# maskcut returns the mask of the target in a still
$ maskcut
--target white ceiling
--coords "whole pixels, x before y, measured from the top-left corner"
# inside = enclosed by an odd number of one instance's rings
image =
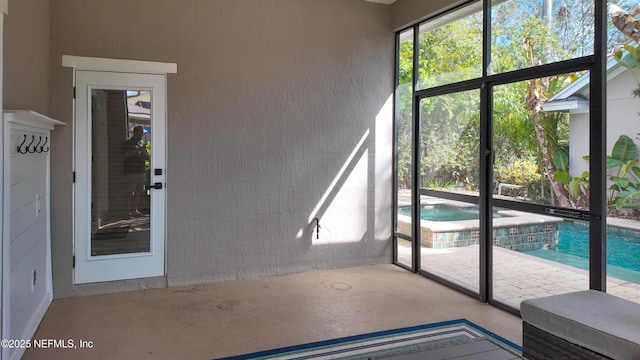
[[[397,0],[364,0],[370,2],[386,4],[388,5],[393,3]]]

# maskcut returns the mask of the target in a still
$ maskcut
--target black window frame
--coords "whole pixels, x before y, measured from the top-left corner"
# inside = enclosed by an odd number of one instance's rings
[[[398,186],[397,181],[398,128],[396,124],[398,96],[395,92],[396,108],[394,119],[393,204],[393,262],[406,269],[429,277],[509,311],[519,314],[519,310],[494,300],[492,294],[492,248],[491,244],[492,220],[489,214],[494,206],[505,207],[538,214],[552,214],[559,217],[584,220],[589,222],[589,289],[606,292],[606,119],[607,5],[605,0],[594,0],[594,50],[592,55],[496,74],[488,74],[491,44],[491,22],[492,0],[470,0],[435,16],[400,30],[396,34],[395,90],[399,85],[399,62],[400,34],[413,28],[413,90],[412,107],[413,111],[412,158],[412,234],[397,233]],[[559,207],[497,199],[493,198],[491,189],[493,180],[492,165],[492,116],[493,88],[498,85],[578,71],[588,71],[590,78],[589,116],[590,184],[589,210],[574,210]],[[425,189],[421,189],[419,172],[420,134],[419,103],[423,98],[474,89],[480,89],[480,188],[484,189],[478,197]],[[480,247],[480,289],[478,294],[437,276],[421,270],[420,247],[420,209],[420,195],[430,195],[448,199],[475,203],[480,206],[480,236],[482,240]],[[482,77],[420,90],[415,90],[418,81],[419,27],[425,23],[481,2],[483,12],[483,32]],[[398,262],[398,238],[410,240],[412,244],[412,265],[407,266]]]

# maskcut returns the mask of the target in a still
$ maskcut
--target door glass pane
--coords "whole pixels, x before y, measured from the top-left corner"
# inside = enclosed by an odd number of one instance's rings
[[[493,169],[494,174],[493,195],[495,199],[555,206],[573,209],[587,210],[589,205],[589,120],[588,85],[589,73],[571,73],[496,86],[494,92],[493,138],[495,154]],[[589,289],[589,223],[510,209],[495,208],[493,222],[493,256],[492,260],[493,299],[518,309],[524,299]]]
[[[549,0],[541,1],[517,0],[493,0],[491,27],[491,66],[490,73],[495,74],[566,60],[577,58],[593,54],[594,44],[593,36],[594,32],[594,0],[553,1]]]
[[[605,175],[607,190],[606,194],[607,204],[606,244],[607,272],[607,292],[635,302],[640,302],[640,153],[640,98],[640,89],[638,81],[640,74],[636,55],[640,49],[638,43],[631,42],[622,33],[630,34],[636,31],[631,25],[623,26],[626,14],[628,22],[637,1],[615,1],[616,7],[612,7],[609,19],[609,36],[608,49],[615,49],[614,57],[621,59],[621,64],[613,61],[608,62],[607,95],[606,143],[608,171]]]
[[[588,223],[519,211],[495,208],[494,212],[493,227],[493,299],[518,309],[522,300],[589,289],[589,242]]]
[[[495,198],[546,205],[551,205],[574,209],[588,209],[589,193],[589,140],[588,86],[582,81],[589,78],[589,73],[582,74],[567,74],[496,86],[494,90],[494,114],[493,121],[495,158],[493,193]]]
[[[480,90],[472,90],[422,99],[420,104],[421,132],[421,155],[420,159],[421,171],[421,187],[429,189],[478,196],[479,176],[479,141],[480,113],[479,109],[480,95]]]
[[[134,91],[93,89],[91,93],[91,142],[92,146],[91,193],[91,256],[116,254],[150,252],[150,197],[148,189],[151,146],[151,99],[149,91]]]
[[[421,187],[425,189],[450,193],[452,198],[478,197],[479,167],[480,90],[472,90],[421,99],[420,103],[421,151],[420,163],[421,175]],[[427,271],[475,292],[479,292],[479,246],[480,242],[478,205],[470,202],[424,195],[420,197],[421,216],[420,223],[421,267]]]
[[[476,293],[479,293],[479,263],[480,249],[479,210],[478,205],[469,203],[428,196],[421,196],[421,231],[420,235],[421,243],[421,263],[422,269]]]
[[[398,202],[396,232],[405,236],[397,238],[397,257],[396,261],[409,267],[412,267],[412,250],[410,238],[412,238],[411,224],[412,174],[412,141],[413,125],[412,94],[413,88],[412,84],[413,74],[413,29],[400,33],[399,51],[398,78],[396,117],[396,160],[397,164],[396,183],[396,197]]]

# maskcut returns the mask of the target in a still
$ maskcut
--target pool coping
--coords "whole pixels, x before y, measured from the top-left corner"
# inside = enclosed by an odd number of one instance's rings
[[[628,229],[640,231],[640,221],[628,219],[621,218],[607,217],[606,222],[606,224],[611,226]]]
[[[537,224],[538,223],[551,223],[565,221],[561,218],[539,214],[535,214],[514,210],[500,210],[497,212],[506,216],[505,218],[493,218],[493,227],[500,227]],[[426,227],[436,231],[448,231],[477,229],[479,226],[479,220],[475,219],[473,220],[443,221],[438,221],[420,220],[421,227]],[[606,222],[607,226],[611,226],[621,228],[640,231],[640,221],[628,219],[611,217],[607,217]],[[445,199],[433,198],[421,199],[421,205],[432,205],[443,204],[460,207],[472,207],[477,205],[469,203]],[[411,224],[412,217],[398,214],[396,220]],[[397,207],[410,206],[411,204],[399,203]]]
[[[497,212],[506,216],[493,219],[493,227],[503,227],[538,224],[555,223],[563,222],[563,219],[544,215],[534,214],[513,210],[502,210]],[[478,219],[473,220],[441,221],[420,220],[420,225],[433,231],[441,232],[448,231],[454,231],[477,230],[480,224]],[[398,222],[412,223],[412,217],[398,214]]]

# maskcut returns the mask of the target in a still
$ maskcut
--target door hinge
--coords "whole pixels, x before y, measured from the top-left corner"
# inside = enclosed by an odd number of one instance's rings
[[[76,259],[75,254],[72,259],[72,268],[75,268]]]
[[[76,88],[74,85],[73,90],[73,99],[76,99]]]
[[[72,172],[72,180],[74,184],[76,181],[76,172],[74,172],[76,171]]]

